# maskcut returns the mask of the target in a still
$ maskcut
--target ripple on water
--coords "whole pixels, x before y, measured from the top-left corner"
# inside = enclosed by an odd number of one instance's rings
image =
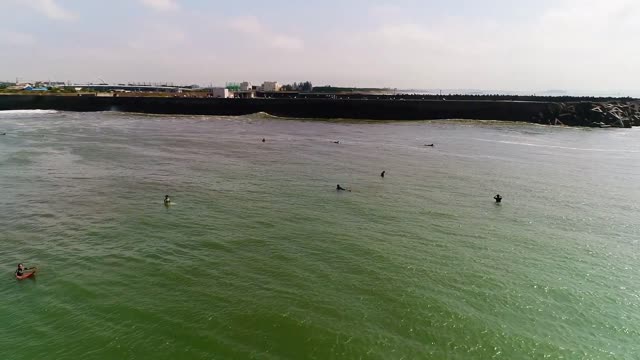
[[[0,153],[0,257],[11,262],[2,266],[8,278],[0,287],[0,296],[12,300],[0,306],[0,320],[9,331],[4,341],[23,343],[22,347],[0,347],[0,359],[210,358],[338,358],[397,359],[432,358],[627,358],[638,352],[639,293],[634,285],[638,274],[636,247],[640,234],[640,222],[632,215],[640,200],[640,191],[629,185],[640,173],[636,166],[639,148],[634,133],[587,131],[501,123],[391,122],[387,123],[295,121],[257,117],[174,117],[111,113],[50,113],[0,114],[0,125],[11,132]],[[11,274],[17,261],[40,266],[36,280],[16,282]],[[171,208],[162,205],[163,194],[170,194],[175,203]],[[335,193],[336,183],[353,188],[351,193]],[[497,191],[506,198],[500,207],[491,199]],[[424,149],[424,143],[438,143],[434,149]]]

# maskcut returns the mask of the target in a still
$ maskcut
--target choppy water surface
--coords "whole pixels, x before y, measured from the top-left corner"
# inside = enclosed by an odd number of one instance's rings
[[[255,116],[237,118],[152,116],[106,113],[0,112],[0,167],[0,298],[0,359],[487,359],[498,358],[633,359],[640,353],[639,247],[640,233],[640,130],[556,128],[504,123],[418,122],[376,123],[281,120]],[[17,262],[40,266],[36,280],[15,281],[12,274]],[[502,206],[496,206],[491,198],[498,192],[505,197]],[[176,204],[166,209],[161,200],[168,193]],[[351,193],[336,193],[337,183],[352,189]]]

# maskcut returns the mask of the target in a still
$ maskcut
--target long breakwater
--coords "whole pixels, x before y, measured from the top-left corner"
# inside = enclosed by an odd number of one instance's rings
[[[295,99],[289,98],[267,99],[262,98],[250,99],[225,99],[170,97],[122,97],[76,96],[20,95],[0,95],[0,110],[31,110],[38,109],[85,112],[110,111],[157,114],[214,115],[244,115],[262,112],[281,117],[334,119],[338,118],[380,120],[425,120],[454,119],[515,121],[557,125],[580,126],[600,126],[629,127],[640,124],[640,104],[631,101],[601,102],[586,101],[580,102],[479,100],[400,100],[378,99]]]

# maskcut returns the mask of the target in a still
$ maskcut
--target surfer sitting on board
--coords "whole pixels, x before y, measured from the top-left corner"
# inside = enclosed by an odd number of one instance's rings
[[[497,203],[501,203],[502,199],[501,195],[497,194],[494,198],[496,202]]]
[[[26,268],[24,266],[21,262],[18,266],[17,270],[15,271],[15,275],[17,279],[24,279],[30,276],[35,273],[36,269],[36,267]],[[25,270],[34,270],[29,272],[25,272]]]
[[[164,202],[165,205],[169,205],[171,202],[170,197],[169,199],[169,195],[165,195]]]

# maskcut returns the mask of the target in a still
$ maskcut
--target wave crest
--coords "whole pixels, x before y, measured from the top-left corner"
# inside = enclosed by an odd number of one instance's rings
[[[35,110],[0,110],[0,115],[24,115],[43,114],[53,114],[59,112],[55,110],[45,110],[37,109]]]

